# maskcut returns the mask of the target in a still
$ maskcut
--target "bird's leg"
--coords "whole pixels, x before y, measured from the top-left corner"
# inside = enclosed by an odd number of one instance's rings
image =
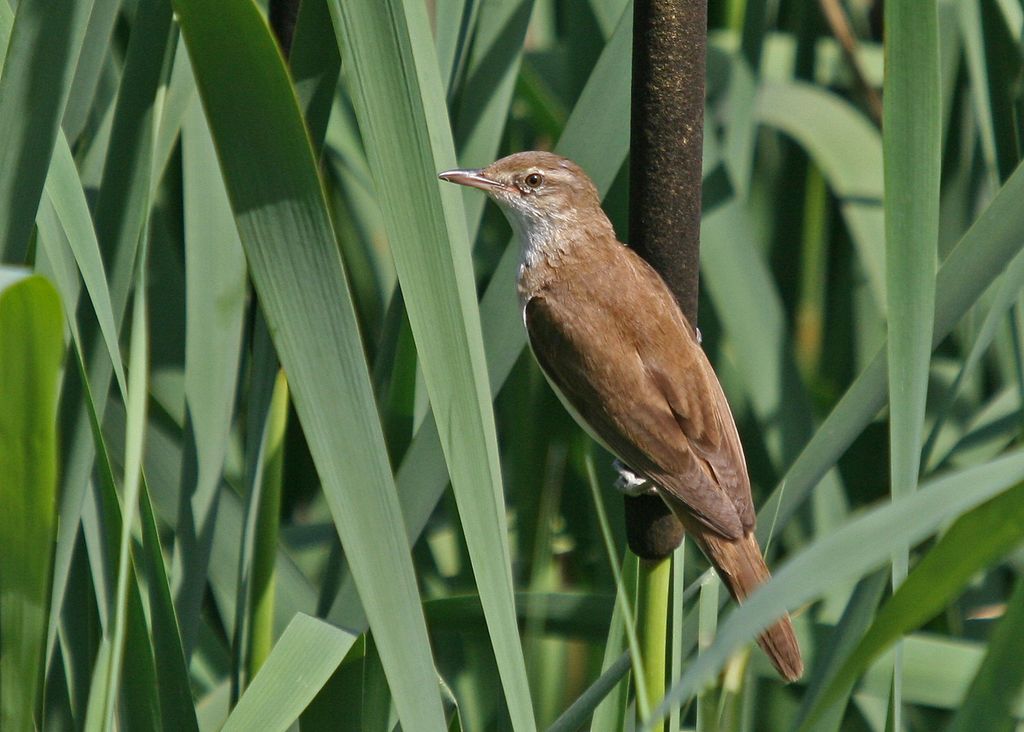
[[[614,484],[614,486],[623,493],[630,496],[637,496],[651,494],[655,494],[654,485],[649,481],[634,472],[618,459],[613,459],[613,467],[619,475]]]

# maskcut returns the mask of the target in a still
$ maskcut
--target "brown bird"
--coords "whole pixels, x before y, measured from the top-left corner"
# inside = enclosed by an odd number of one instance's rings
[[[732,414],[717,378],[700,345],[698,336],[660,276],[640,257],[618,241],[593,183],[579,166],[569,160],[548,152],[523,152],[505,157],[482,169],[445,171],[440,179],[484,190],[501,207],[521,244],[518,290],[531,347],[546,376],[577,421],[639,476],[649,481],[714,565],[734,598],[740,603],[770,576],[754,533],[755,515],[744,455]],[[804,665],[788,614],[759,636],[759,643],[783,677],[791,682],[801,677]]]

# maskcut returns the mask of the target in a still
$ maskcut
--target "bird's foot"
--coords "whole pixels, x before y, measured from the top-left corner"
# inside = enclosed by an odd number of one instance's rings
[[[616,458],[613,462],[613,467],[619,475],[614,484],[617,489],[626,495],[633,496],[637,496],[655,493],[654,486],[651,482],[640,476]]]

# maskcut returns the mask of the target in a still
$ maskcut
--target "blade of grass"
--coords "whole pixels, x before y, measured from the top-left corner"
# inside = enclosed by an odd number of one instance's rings
[[[625,585],[616,555],[616,549],[600,493],[600,489],[593,461],[592,453],[588,451],[585,457],[585,464],[588,482],[598,519],[609,562],[616,585],[616,600],[626,632],[633,673],[633,682],[636,688],[636,705],[639,710],[638,714],[641,721],[649,718],[650,698],[647,692],[646,679],[640,645],[635,627],[633,609],[629,603],[630,588]]]
[[[248,296],[245,262],[224,184],[201,106],[196,102],[188,109],[182,131],[182,162],[185,262],[185,420],[178,522],[175,531],[174,584],[176,603],[186,654],[190,655],[196,636],[217,515],[220,479],[228,446],[238,377],[244,315]]]
[[[684,604],[686,543],[685,539],[676,549],[672,558],[672,635],[670,653],[670,673],[669,686],[675,685],[679,680],[683,672],[684,656]],[[677,706],[673,706],[669,718],[669,730],[680,730],[681,720],[681,709]]]
[[[452,126],[459,162],[469,166],[484,165],[495,159],[508,115],[522,57],[524,40],[534,0],[517,0],[509,3],[483,3],[480,8],[474,40],[469,58],[465,82],[461,86],[452,113]],[[470,242],[475,240],[487,199],[467,190],[462,193]]]
[[[623,603],[615,602],[606,638],[601,676],[587,689],[595,691],[587,707],[579,708],[575,704],[560,717],[558,721],[565,719],[567,724],[573,719],[572,710],[576,707],[576,713],[581,714],[589,708],[593,715],[591,732],[617,732],[625,723],[629,697],[629,682],[632,659],[632,654],[627,651],[626,627],[623,612]],[[623,568],[623,584],[627,587],[635,586],[639,559],[627,551]]]
[[[909,495],[870,511],[814,543],[785,565],[728,618],[721,628],[715,644],[689,667],[680,682],[669,691],[665,701],[655,712],[654,719],[667,715],[671,704],[687,699],[713,678],[736,648],[751,641],[783,612],[818,597],[827,588],[859,577],[889,560],[897,547],[918,542],[931,534],[943,523],[979,505],[1024,478],[1024,452],[1017,451],[989,463],[945,476]]]
[[[888,329],[887,351],[890,412],[890,490],[894,501],[916,490],[918,482],[932,340],[938,234],[942,142],[938,39],[938,18],[936,0],[916,0],[905,3],[888,3],[885,8],[885,92],[883,102],[883,149],[885,184],[886,272]],[[893,699],[893,727],[902,729],[902,652],[898,646],[894,658]],[[909,546],[893,554],[893,588],[906,577],[909,561]]]
[[[1024,484],[1019,484],[960,517],[933,549],[926,554],[879,612],[874,622],[807,715],[802,729],[813,729],[819,715],[835,702],[873,660],[908,631],[918,628],[942,610],[945,605],[957,595],[974,575],[1020,544],[1020,527],[1024,521]]]
[[[699,625],[698,630],[698,650],[702,655],[713,644],[717,627],[719,600],[719,580],[717,574],[712,571],[702,580],[698,604]],[[696,726],[697,732],[714,732],[718,729],[717,718],[717,705],[713,688],[706,687],[697,697],[697,717]]]
[[[254,564],[266,538],[256,532],[262,510],[264,488],[266,471],[270,466],[267,453],[271,436],[277,425],[271,422],[279,422],[283,432],[287,415],[287,403],[275,405],[274,400],[280,365],[263,315],[258,310],[255,314],[251,339],[245,415],[245,454],[244,477],[247,494],[237,567],[237,593],[234,613],[235,625],[233,629],[231,703],[235,704],[240,694],[252,679],[249,669],[253,633],[258,632],[253,625],[254,615],[253,598],[257,595],[252,586],[260,571]],[[272,408],[284,409],[284,414],[272,415]],[[279,504],[275,504],[275,515],[279,518]],[[278,539],[278,532],[275,528],[274,534],[276,546]],[[273,634],[272,627],[267,649]],[[273,572],[273,566],[264,569]]]
[[[69,0],[65,3],[46,0],[24,0],[19,3],[4,63],[4,72],[0,79],[0,136],[5,142],[0,150],[0,261],[21,262],[25,257],[47,171],[93,4],[92,0]]]
[[[251,274],[293,394],[325,494],[369,618],[401,718],[409,728],[440,729],[444,726],[432,660],[407,542],[349,292],[309,140],[277,46],[257,8],[246,0],[229,0],[214,7],[198,0],[178,0],[175,4],[209,122]],[[336,419],[338,399],[346,404],[346,420]]]
[[[63,114],[61,127],[70,142],[74,143],[84,129],[95,102],[95,98],[105,64],[110,53],[112,34],[122,0],[99,0],[93,2],[70,88],[70,93]]]
[[[1024,193],[1024,168],[1020,166],[944,261],[936,277],[936,295],[932,348],[936,347],[1020,250],[1020,242],[1024,234],[1024,213],[1017,204]],[[884,405],[886,401],[887,370],[884,349],[880,349],[812,437],[759,512],[759,519],[768,519],[778,513],[778,528],[783,528],[809,493]],[[758,537],[762,542],[767,538],[768,524],[763,520],[759,524]]]
[[[441,188],[435,174],[454,163],[454,146],[450,136],[443,91],[425,9],[421,4],[373,0],[342,3],[332,0],[330,6],[344,56],[351,74],[354,106],[366,146],[419,357],[449,471],[512,722],[516,731],[536,728],[520,638],[514,618],[514,603],[502,480],[471,259],[461,202],[463,193],[449,186]],[[396,138],[408,141],[402,148],[394,145]]]
[[[322,150],[333,101],[337,90],[341,59],[332,27],[326,0],[301,2],[288,61],[296,91],[310,135],[313,148],[319,154]]]
[[[56,529],[57,442],[56,427],[58,381],[64,347],[60,299],[52,285],[41,277],[0,266],[0,393],[5,395],[0,406],[0,433],[6,437],[0,455],[0,502],[5,507],[0,520],[0,727],[13,730],[34,730],[41,718],[42,688],[54,536]]]
[[[953,404],[964,382],[971,375],[995,337],[998,325],[1003,321],[1007,313],[1014,305],[1024,284],[1024,253],[1018,255],[1009,264],[1000,280],[988,311],[952,384],[943,396],[942,401],[936,412],[936,416],[922,451],[922,464],[926,470],[934,467],[934,463],[930,460],[941,430],[951,412]]]
[[[990,637],[987,654],[966,696],[949,728],[949,732],[969,732],[973,730],[1009,730],[1014,728],[1013,716],[1014,706],[1024,681],[1024,664],[1019,663],[1024,650],[1024,582],[1018,579],[1016,588],[1007,602],[1007,611]]]
[[[765,83],[758,91],[756,113],[759,121],[794,138],[815,162],[825,177],[833,194],[838,198],[841,212],[871,287],[879,312],[884,313],[886,305],[886,267],[884,245],[883,178],[882,143],[877,129],[851,105],[835,94],[803,82]]]
[[[604,700],[612,696],[614,691],[627,676],[631,666],[631,659],[628,652],[624,652],[607,665],[600,677],[583,693],[573,703],[549,728],[547,732],[574,732],[584,727],[587,721]],[[615,725],[609,729],[620,729],[622,716],[625,712],[624,703],[621,708],[613,707],[617,713]],[[589,729],[594,730],[599,729],[596,717],[593,726]]]
[[[154,651],[159,661],[155,665],[160,703],[160,716],[164,728],[189,732],[198,730],[188,670],[181,641],[180,627],[175,612],[158,531],[144,472],[140,488],[140,520],[142,527],[143,543],[140,563],[146,570]]]
[[[132,527],[138,505],[145,429],[148,385],[149,341],[146,290],[146,243],[143,239],[137,266],[131,335],[128,390],[126,410],[127,418],[122,505],[122,516],[117,567],[117,584],[111,630],[104,637],[109,640],[109,653],[106,667],[98,666],[97,673],[104,674],[106,695],[100,700],[101,710],[95,718],[107,729],[113,729],[115,712],[121,689],[121,678],[128,611],[129,584],[135,581],[129,565]]]
[[[318,619],[299,613],[294,617],[268,657],[265,664],[222,727],[223,732],[243,731],[257,729],[274,732],[287,730],[326,683],[352,647],[352,636]],[[420,728],[414,723],[409,729]]]
[[[170,9],[158,0],[144,0],[138,4],[113,117],[95,217],[95,231],[107,272],[114,325],[121,326],[135,269],[136,254],[149,208],[152,144],[156,115],[154,107],[164,66],[163,59],[171,23]],[[62,443],[64,450],[61,478],[61,511],[55,559],[50,637],[51,650],[56,637],[55,622],[62,612],[72,552],[96,454],[89,399],[95,399],[96,419],[102,421],[108,402],[107,398],[113,366],[102,354],[107,345],[98,336],[101,330],[88,315],[80,323],[84,340],[83,358],[88,369],[88,384],[93,396],[88,398],[80,387],[65,395],[62,422]],[[102,544],[98,536],[90,542],[95,546]]]
[[[799,727],[807,718],[808,714],[821,697],[827,686],[839,671],[841,665],[854,649],[857,641],[871,624],[889,578],[889,572],[880,571],[861,580],[851,596],[843,615],[830,634],[828,644],[816,659],[815,667],[809,675],[810,682],[794,724]],[[823,718],[818,719],[817,728],[821,730],[839,730],[847,698],[843,697],[843,704],[835,703],[823,712]]]
[[[245,679],[253,678],[268,656],[272,645],[274,601],[274,554],[277,546],[281,496],[285,430],[288,411],[288,385],[283,372],[278,371],[259,453],[262,465],[258,480],[252,484],[253,499],[250,505],[251,523],[247,523],[247,535],[251,535],[254,543],[250,574],[243,586],[248,590],[249,630],[247,641]]]

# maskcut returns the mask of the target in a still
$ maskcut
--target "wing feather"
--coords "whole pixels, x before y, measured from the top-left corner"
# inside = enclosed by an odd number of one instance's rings
[[[623,461],[683,503],[697,520],[727,538],[739,538],[753,526],[754,515],[745,465],[736,430],[718,383],[670,294],[656,274],[637,258],[642,266],[627,258],[627,269],[615,268],[617,274],[638,277],[649,300],[636,313],[624,314],[617,299],[624,283],[611,281],[599,271],[582,272],[550,282],[525,304],[524,319],[533,351],[549,379],[591,429]],[[653,284],[645,281],[652,273],[656,279]]]

